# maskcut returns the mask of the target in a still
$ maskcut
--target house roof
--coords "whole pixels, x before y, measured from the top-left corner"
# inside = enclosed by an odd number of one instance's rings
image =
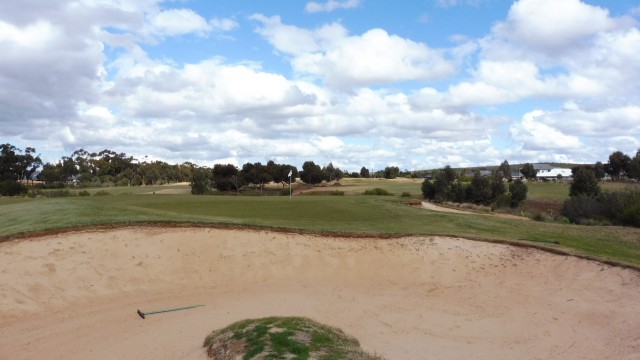
[[[535,163],[537,164],[532,164],[533,168],[537,171],[542,170],[550,170],[554,168],[552,165],[543,163]]]

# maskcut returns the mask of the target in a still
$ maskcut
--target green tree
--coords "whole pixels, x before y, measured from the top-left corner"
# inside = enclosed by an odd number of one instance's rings
[[[569,193],[570,197],[576,197],[582,195],[590,197],[594,197],[599,195],[601,191],[598,181],[595,175],[594,171],[583,167],[578,167],[573,175],[573,180],[571,184]]]
[[[629,167],[631,160],[629,156],[624,154],[620,151],[614,151],[609,157],[609,161],[605,167],[605,171],[610,174],[612,178],[620,180],[622,175],[629,172]]]
[[[638,149],[634,158],[630,161],[629,170],[629,176],[634,179],[639,180],[640,180],[640,149]]]
[[[435,200],[436,192],[436,187],[434,183],[429,179],[424,179],[424,180],[421,186],[421,190],[423,195],[423,198],[429,200]]]
[[[478,204],[487,204],[491,203],[492,197],[492,185],[490,179],[482,176],[477,171],[472,179],[471,183],[468,189],[467,199],[472,202]]]
[[[536,175],[536,171],[533,165],[529,163],[525,163],[520,170],[520,171],[524,177],[528,180],[535,179]]]
[[[23,175],[27,170],[28,166],[25,162],[25,155],[20,155],[21,150],[8,143],[0,145],[0,195],[7,196],[11,196],[20,194],[26,191],[26,187],[19,182]]]
[[[517,207],[521,203],[527,198],[528,188],[520,179],[516,179],[516,180],[509,184],[509,192],[511,196],[511,207]]]
[[[605,176],[606,174],[604,166],[602,162],[599,161],[595,163],[594,170],[596,177],[600,180],[602,180]]]
[[[63,180],[61,173],[61,168],[63,167],[59,164],[55,164],[47,163],[43,165],[43,168],[39,175],[39,180],[43,181],[47,186],[59,185],[62,186]]]
[[[303,164],[302,171],[300,174],[300,179],[307,184],[314,185],[321,183],[324,178],[324,175],[321,168],[312,161],[307,161]]]
[[[502,175],[502,178],[507,179],[505,180],[511,181],[512,179],[511,169],[509,164],[507,160],[505,159],[501,164],[499,167],[500,174]]]
[[[359,176],[362,178],[368,178],[370,177],[370,173],[368,169],[367,168],[363,166],[360,170]]]
[[[328,182],[335,180],[339,180],[343,178],[344,174],[344,173],[341,169],[334,167],[332,163],[330,162],[327,166],[322,169],[323,172],[325,177],[324,180]]]
[[[191,176],[190,183],[191,189],[191,193],[195,195],[199,195],[206,194],[211,188],[211,183],[212,173],[210,169],[206,168],[197,168],[192,171]]]
[[[400,174],[400,170],[399,167],[395,166],[390,166],[392,167],[385,167],[384,172],[384,178],[388,179],[392,179],[396,178]]]
[[[486,201],[490,202],[494,202],[497,198],[506,193],[506,190],[504,185],[503,180],[502,174],[495,174],[491,179],[491,197]]]
[[[236,187],[237,181],[237,177],[239,172],[236,166],[232,164],[215,164],[212,171],[213,177],[213,181],[217,190],[222,191],[228,191],[234,189],[238,190]],[[267,173],[266,167],[260,165],[261,171]]]

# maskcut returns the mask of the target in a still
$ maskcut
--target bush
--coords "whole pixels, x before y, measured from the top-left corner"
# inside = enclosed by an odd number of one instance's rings
[[[636,227],[640,227],[640,204],[636,204],[625,209],[622,214],[620,218],[621,222],[625,225],[635,226]]]
[[[101,190],[94,193],[94,196],[106,196],[111,194],[105,190]]]
[[[503,194],[499,196],[498,196],[495,203],[496,208],[502,208],[511,207],[512,202],[512,198],[511,194]]]
[[[27,192],[27,188],[22,184],[16,181],[11,180],[8,180],[0,182],[0,196],[14,196],[22,194]]]
[[[392,196],[393,194],[384,189],[380,188],[375,188],[373,189],[364,191],[363,194],[364,195],[371,195],[388,196]]]
[[[422,190],[423,198],[429,200],[434,200],[436,195],[436,189],[435,185],[431,180],[427,179],[425,179],[422,184],[421,189]]]
[[[91,195],[88,191],[84,190],[80,191],[79,191],[77,195],[82,197],[86,196],[90,196]]]
[[[509,184],[509,191],[511,195],[511,202],[510,207],[517,207],[521,203],[527,198],[528,189],[526,185],[520,180],[518,179]]]
[[[72,192],[67,189],[60,189],[56,190],[52,190],[44,192],[41,194],[47,197],[68,197],[75,196],[75,193]]]
[[[402,198],[410,198],[411,196],[412,195],[408,192],[403,192],[401,195]]]
[[[640,191],[636,190],[623,191],[602,193],[596,197],[581,195],[572,197],[564,203],[563,213],[571,222],[581,224],[610,224],[627,225],[640,227]]]

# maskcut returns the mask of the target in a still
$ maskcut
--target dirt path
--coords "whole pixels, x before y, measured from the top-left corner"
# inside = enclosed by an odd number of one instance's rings
[[[494,216],[502,218],[520,220],[530,220],[529,218],[522,216],[518,216],[509,214],[499,213],[489,213],[485,214],[472,212],[468,211],[454,209],[446,207],[440,206],[434,204],[429,202],[424,201],[420,204],[422,204],[422,208],[434,211],[451,213],[464,214],[481,215]]]
[[[0,359],[205,359],[202,342],[208,332],[242,319],[278,315],[305,316],[339,328],[358,338],[365,349],[391,359],[512,359],[638,359],[640,355],[640,275],[636,272],[580,259],[510,246],[438,237],[418,237],[388,240],[329,238],[259,231],[171,228],[130,228],[117,230],[71,233],[0,243]],[[146,320],[139,319],[136,309],[146,311],[204,303],[205,307],[148,316]]]

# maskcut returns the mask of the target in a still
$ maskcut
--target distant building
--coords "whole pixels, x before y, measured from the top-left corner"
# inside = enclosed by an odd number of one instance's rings
[[[512,171],[511,176],[512,179],[515,180],[520,180],[524,179],[524,178],[523,174],[519,171]]]
[[[563,168],[551,168],[549,169],[542,169],[537,171],[536,178],[540,180],[546,179],[547,180],[568,180],[572,179],[572,170]]]
[[[541,170],[552,170],[554,167],[552,165],[544,163],[536,163],[531,165],[533,166],[533,167],[536,172],[540,171]]]

